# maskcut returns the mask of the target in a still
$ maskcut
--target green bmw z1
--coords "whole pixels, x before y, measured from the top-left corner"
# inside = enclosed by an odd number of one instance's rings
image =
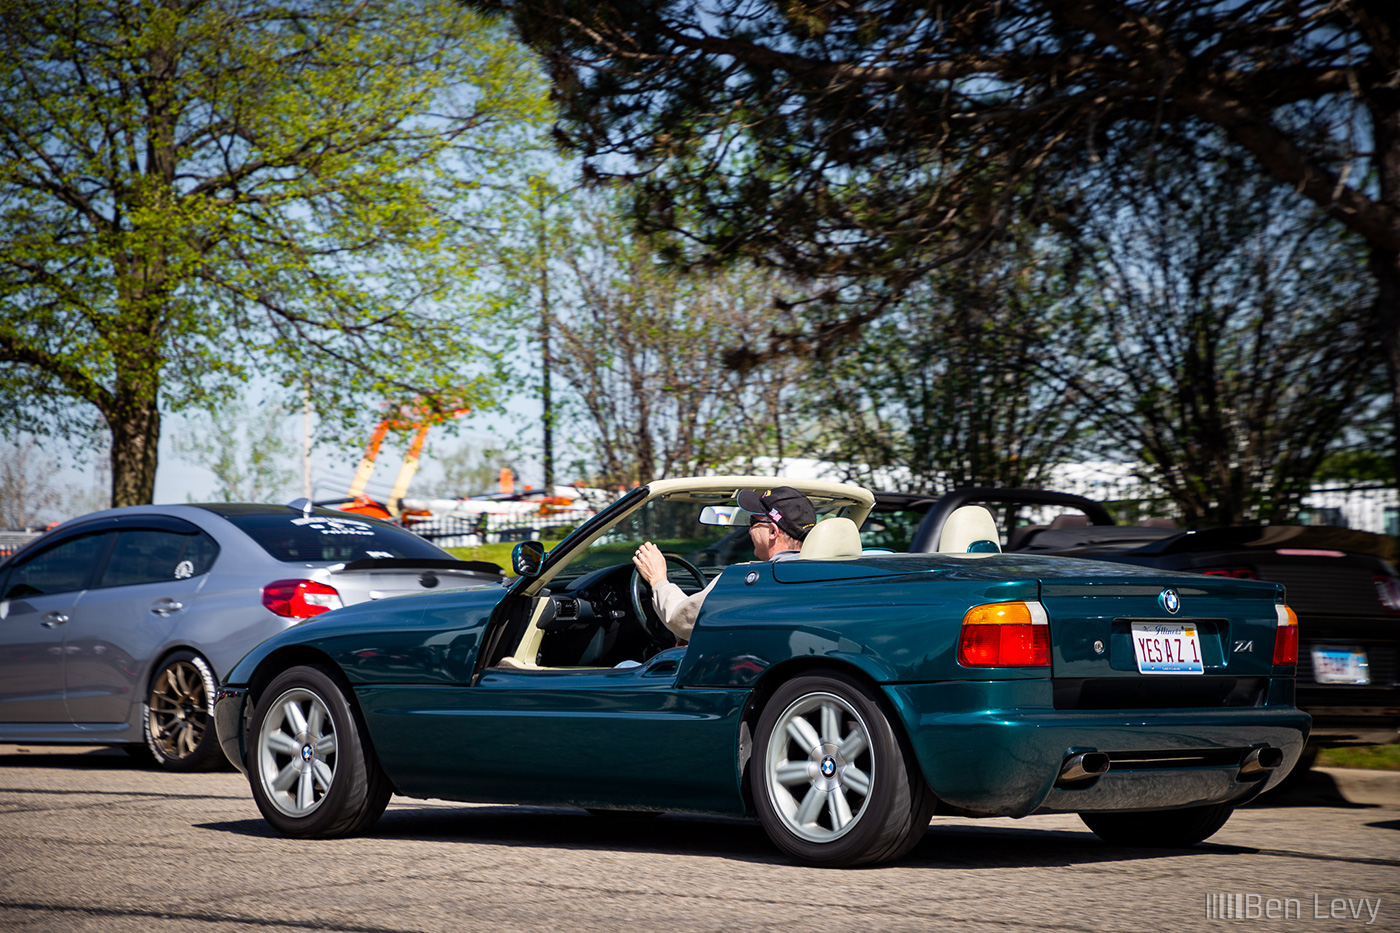
[[[215,706],[216,728],[225,755],[248,776],[255,803],[277,832],[301,838],[363,832],[381,815],[391,794],[470,801],[579,806],[595,811],[693,811],[757,816],[777,847],[804,864],[839,866],[894,860],[918,843],[934,813],[976,816],[1074,812],[1105,841],[1131,845],[1188,846],[1218,831],[1235,808],[1278,782],[1298,760],[1310,720],[1294,706],[1297,622],[1277,584],[1000,552],[991,514],[973,505],[948,520],[936,554],[864,550],[856,530],[872,506],[873,494],[855,485],[757,476],[660,480],[624,495],[547,553],[534,541],[516,547],[514,582],[379,600],[329,612],[262,642],[227,675]],[[734,561],[749,518],[735,503],[739,489],[766,490],[780,481],[810,496],[821,519],[792,559]],[[670,579],[691,593],[717,579],[700,610],[689,644],[681,646],[660,622],[630,559],[642,541],[655,541],[667,556]]]

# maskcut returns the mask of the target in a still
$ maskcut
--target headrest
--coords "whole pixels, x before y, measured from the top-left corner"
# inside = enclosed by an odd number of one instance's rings
[[[801,559],[832,559],[861,557],[862,547],[858,528],[851,519],[840,517],[832,517],[818,522],[808,534],[801,548],[800,555]]]
[[[1000,553],[999,532],[991,514],[984,506],[968,505],[956,509],[948,518],[943,528],[937,549],[938,553]]]

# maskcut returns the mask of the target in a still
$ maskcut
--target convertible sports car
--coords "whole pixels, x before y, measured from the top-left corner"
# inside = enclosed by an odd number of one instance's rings
[[[1101,838],[1132,845],[1190,845],[1208,836],[1295,763],[1307,737],[1308,717],[1292,705],[1297,626],[1277,584],[1167,573],[1104,563],[998,553],[991,514],[975,506],[948,522],[936,554],[865,553],[857,529],[875,498],[856,485],[754,477],[659,480],[622,496],[547,554],[533,541],[516,547],[514,583],[394,598],[332,611],[267,639],[229,672],[215,706],[216,729],[226,756],[247,774],[257,807],[276,830],[293,837],[336,836],[364,830],[380,816],[392,792],[412,797],[577,806],[597,811],[690,811],[756,815],[778,848],[799,861],[821,865],[872,863],[897,858],[921,839],[933,812],[974,816],[1074,812]],[[684,555],[707,555],[749,517],[735,506],[739,489],[764,490],[779,481],[796,486],[814,499],[820,520],[794,558],[701,568]],[[673,580],[692,592],[717,575],[688,645],[678,646],[650,610],[650,598],[629,560],[646,539],[667,551]]]

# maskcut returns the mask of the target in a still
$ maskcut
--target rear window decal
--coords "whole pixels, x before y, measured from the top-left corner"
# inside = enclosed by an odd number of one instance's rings
[[[304,517],[292,520],[292,524],[318,531],[324,535],[351,535],[374,536],[375,532],[369,525],[359,521],[344,519],[320,517]]]

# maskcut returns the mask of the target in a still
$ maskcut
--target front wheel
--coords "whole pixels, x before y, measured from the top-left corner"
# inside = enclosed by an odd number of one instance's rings
[[[350,835],[371,825],[382,814],[393,791],[369,744],[360,718],[346,691],[326,670],[311,665],[288,669],[272,681],[258,701],[251,722],[247,769],[254,799],[267,822],[284,835],[301,838],[323,838]]]
[[[933,798],[878,701],[858,680],[840,672],[798,677],[780,686],[765,706],[756,731],[756,745],[750,766],[753,796],[760,820],[772,841],[792,858],[811,865],[835,867],[892,860],[907,852],[922,838],[932,812]]]
[[[1089,829],[1105,841],[1117,845],[1162,848],[1179,848],[1192,846],[1216,833],[1228,820],[1234,809],[1232,804],[1222,803],[1213,805],[1171,810],[1122,813],[1080,813],[1080,817]]]

